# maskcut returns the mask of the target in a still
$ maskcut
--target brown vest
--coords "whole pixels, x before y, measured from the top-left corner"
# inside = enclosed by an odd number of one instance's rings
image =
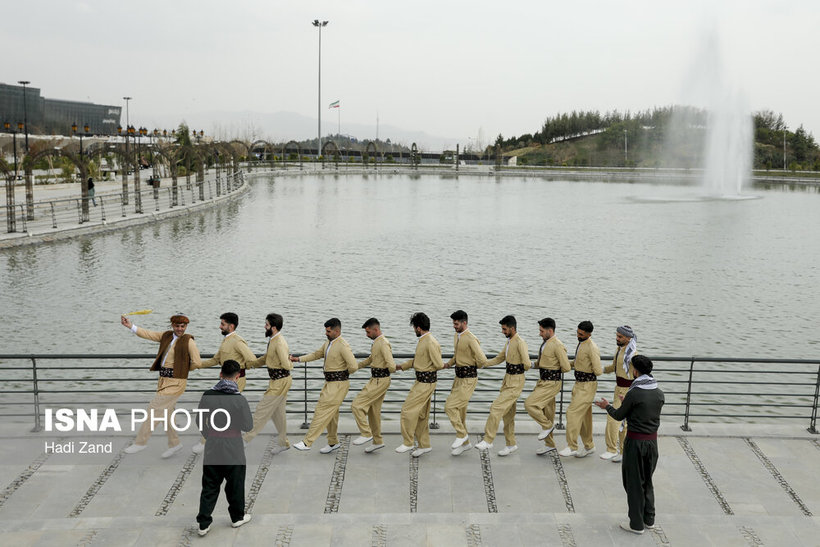
[[[190,357],[188,349],[188,341],[193,338],[190,334],[185,334],[179,338],[174,345],[174,356],[173,377],[176,379],[187,379],[190,368]],[[166,331],[162,336],[158,353],[156,358],[150,369],[152,371],[159,371],[163,358],[173,338],[173,331]]]

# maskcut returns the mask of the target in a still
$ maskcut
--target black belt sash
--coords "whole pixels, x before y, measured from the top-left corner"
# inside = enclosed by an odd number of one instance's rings
[[[477,377],[477,366],[474,365],[470,366],[455,366],[455,376],[458,378],[473,378]]]
[[[630,387],[632,383],[632,380],[620,377],[616,377],[616,385],[619,387]]]
[[[562,378],[562,371],[558,369],[545,369],[541,368],[539,371],[540,375],[540,379],[546,381],[560,381]]]
[[[268,368],[268,373],[271,380],[276,380],[290,376],[290,371],[286,369],[276,368]]]
[[[420,371],[416,371],[416,381],[423,383],[437,383],[437,371],[430,371],[424,372]]]
[[[588,382],[597,381],[597,377],[594,373],[582,372],[576,370],[574,373],[576,382]]]
[[[347,381],[349,379],[349,375],[348,371],[324,371],[325,382],[343,381]]]
[[[525,370],[525,364],[513,364],[507,363],[506,368],[506,374],[513,375],[524,374]]]
[[[384,378],[390,376],[390,370],[386,367],[376,367],[371,369],[371,378]]]
[[[161,367],[159,370],[159,376],[162,377],[169,378],[173,378],[173,368],[167,367]]]

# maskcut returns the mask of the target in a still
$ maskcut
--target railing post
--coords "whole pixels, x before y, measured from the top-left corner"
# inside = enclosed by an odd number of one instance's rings
[[[432,420],[429,426],[431,430],[432,429],[439,429],[440,425],[437,423],[436,416],[437,390],[438,389],[434,388],[432,399]],[[437,388],[437,383],[436,386]]]
[[[810,425],[807,429],[807,431],[813,434],[818,434],[816,427],[817,416],[818,410],[818,399],[820,395],[820,366],[818,366],[817,378],[816,383],[815,393],[813,403],[811,420]]]
[[[104,198],[105,197],[101,196],[99,198],[100,202],[101,218],[102,221],[105,221],[106,219],[104,203]]]
[[[27,232],[27,216],[26,211],[24,205],[20,204],[21,213],[21,217],[23,229],[23,232]]]
[[[308,429],[310,424],[309,424],[307,416],[308,411],[307,390],[307,361],[304,364],[304,383],[303,387],[304,397],[304,420],[299,429]]]
[[[124,207],[128,204],[128,200],[127,193],[123,192],[122,202],[121,204],[121,208],[122,218],[126,217],[126,207]]]
[[[684,424],[679,427],[684,431],[691,431],[689,424],[690,405],[691,397],[692,380],[693,376],[693,370],[695,361],[694,356],[690,363],[689,379],[688,380],[686,396],[685,411]]]
[[[554,425],[555,429],[560,430],[564,430],[565,428],[563,421],[563,405],[564,383],[563,374],[561,374],[561,385],[559,395],[559,409],[557,414],[558,422]]]
[[[54,202],[52,202],[54,201],[50,202],[52,221],[52,227],[56,229],[57,228],[57,224],[55,211]]]
[[[34,355],[31,355],[33,379],[34,414],[35,421],[34,422],[34,427],[30,432],[37,432],[42,431],[42,427],[40,417],[40,412],[39,391],[37,374],[36,361]]]

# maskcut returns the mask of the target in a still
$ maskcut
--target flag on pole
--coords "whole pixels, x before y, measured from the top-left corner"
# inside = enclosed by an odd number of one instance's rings
[[[337,100],[331,103],[330,104],[328,108],[330,109],[335,108],[340,108],[340,102],[341,101]]]

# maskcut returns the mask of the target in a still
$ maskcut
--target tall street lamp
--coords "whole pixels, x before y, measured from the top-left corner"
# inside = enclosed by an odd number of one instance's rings
[[[321,94],[321,29],[328,24],[328,21],[321,21],[317,19],[312,22],[313,26],[317,27],[319,31],[319,42],[318,65],[318,105],[317,109],[318,113],[318,140],[317,161],[319,156],[321,153],[321,113],[322,109]]]
[[[23,91],[24,105],[24,116],[25,134],[25,138],[26,154],[28,154],[29,150],[28,134],[27,113],[27,109],[26,86],[31,83],[29,81],[22,80],[17,82],[24,87]]]
[[[10,123],[6,121],[4,124],[5,131],[12,134],[13,138],[14,172],[13,179],[7,179],[6,186],[7,232],[10,233],[16,232],[16,218],[14,215],[14,186],[18,177],[18,162],[16,148],[16,135],[23,127],[22,123],[17,123],[18,131],[13,130]]]
[[[83,136],[88,136],[90,127],[86,122],[83,127],[84,133],[79,133],[80,143],[80,158],[83,159],[83,147],[82,142]],[[78,127],[75,121],[75,123],[71,125],[72,135],[76,134]]]

